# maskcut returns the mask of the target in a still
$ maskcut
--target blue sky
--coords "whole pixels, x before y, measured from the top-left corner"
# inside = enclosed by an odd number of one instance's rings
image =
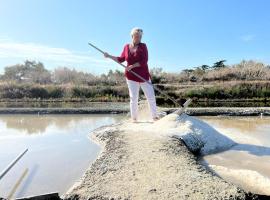
[[[141,27],[144,31],[143,41],[147,44],[149,52],[149,68],[162,67],[165,71],[178,72],[183,69],[195,67],[204,64],[211,65],[218,60],[225,59],[229,65],[237,63],[244,59],[253,59],[270,64],[270,53],[270,0],[178,0],[158,1],[150,0],[146,1],[138,0],[134,1],[126,0],[104,0],[94,1],[72,0],[68,1],[60,0],[0,0],[0,73],[3,73],[5,66],[21,63],[26,59],[42,61],[49,70],[61,66],[65,66],[97,74],[106,72],[110,69],[122,69],[87,45],[89,40],[106,51],[114,55],[120,55],[124,44],[130,41],[129,31],[134,27]]]

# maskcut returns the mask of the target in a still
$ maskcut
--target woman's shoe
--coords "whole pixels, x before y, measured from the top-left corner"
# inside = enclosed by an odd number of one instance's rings
[[[131,119],[131,122],[136,123],[137,123],[137,119]]]
[[[152,121],[157,121],[161,118],[158,117],[156,117],[152,119],[154,120]]]

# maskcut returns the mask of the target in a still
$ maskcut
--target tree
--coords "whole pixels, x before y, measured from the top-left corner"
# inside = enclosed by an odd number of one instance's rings
[[[224,68],[227,66],[223,63],[227,61],[225,60],[221,60],[215,63],[214,64],[212,67],[214,69],[219,69]]]
[[[90,85],[95,84],[97,78],[92,74],[91,73],[79,72],[77,70],[73,69],[72,70],[66,67],[58,67],[53,71],[52,76],[53,82],[59,84],[71,83],[78,84],[85,84]]]
[[[188,74],[192,73],[193,72],[195,71],[192,69],[185,69],[183,70],[182,71]]]
[[[26,60],[23,64],[18,64],[11,66],[5,67],[4,72],[3,79],[6,80],[12,80],[18,82],[23,82],[38,83],[43,84],[50,83],[51,81],[51,75],[49,71],[45,69],[43,64],[40,62],[38,62]]]
[[[24,76],[27,77],[28,77],[29,81],[34,83],[45,84],[51,83],[51,73],[44,67],[43,63],[39,62],[37,63],[34,61],[26,61],[25,64],[28,69],[29,67],[29,75]]]
[[[207,65],[202,65],[201,68],[204,72],[205,71],[209,69],[210,67]]]
[[[109,84],[112,85],[116,85],[120,83],[124,83],[125,81],[124,74],[123,72],[119,70],[114,70],[116,71],[109,70],[108,74],[107,75],[107,79]]]
[[[156,67],[152,68],[150,72],[152,80],[150,80],[154,83],[161,83],[165,81],[165,76],[164,78],[165,73],[164,75],[163,70],[161,67]]]

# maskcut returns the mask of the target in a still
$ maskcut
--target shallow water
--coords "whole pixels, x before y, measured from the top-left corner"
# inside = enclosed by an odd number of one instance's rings
[[[226,151],[215,154],[204,156],[202,162],[208,166],[220,176],[229,182],[233,182],[246,190],[261,194],[266,194],[270,195],[270,117],[226,117],[199,117],[201,119],[209,124],[222,134],[233,140],[237,144],[230,149]]]
[[[119,121],[124,118],[124,115],[117,115],[107,114],[105,115],[11,115],[0,115],[0,172],[22,152],[27,148],[30,149],[15,166],[0,181],[0,197],[10,197],[15,198],[35,195],[53,192],[58,192],[62,194],[68,190],[73,185],[75,181],[79,179],[90,164],[97,156],[100,150],[99,146],[89,139],[89,133],[94,129],[103,125],[111,124]]]

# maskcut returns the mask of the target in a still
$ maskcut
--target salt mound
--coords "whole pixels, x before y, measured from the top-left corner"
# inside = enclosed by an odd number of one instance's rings
[[[198,152],[203,155],[215,153],[226,150],[230,148],[237,143],[220,133],[208,124],[197,118],[189,116],[185,114],[179,115],[173,113],[164,117],[158,121],[153,124],[154,128],[161,133],[176,137],[182,139],[186,144],[189,149],[193,152]]]

